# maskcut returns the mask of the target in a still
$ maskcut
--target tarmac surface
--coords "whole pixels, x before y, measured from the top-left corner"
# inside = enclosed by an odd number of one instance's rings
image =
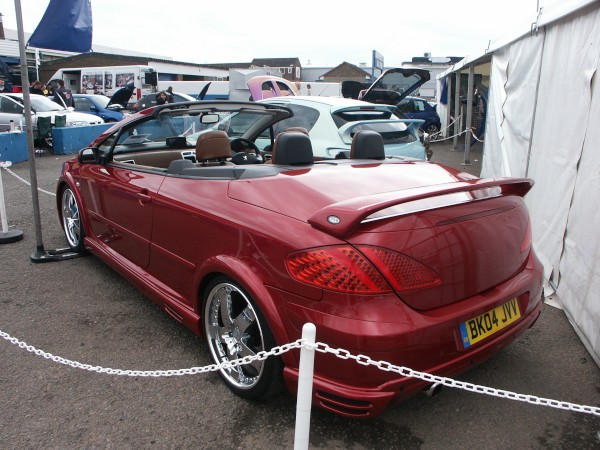
[[[248,402],[232,395],[215,373],[156,378],[115,376],[62,365],[0,339],[0,449],[185,449],[294,448],[295,398],[287,393],[263,403]],[[138,370],[181,369],[211,364],[204,342],[180,325],[95,257],[90,256],[53,263],[33,264],[30,257],[36,250],[28,163],[21,163],[1,172],[9,227],[24,231],[24,240],[0,246],[0,331],[50,354],[93,366]],[[382,417],[365,421],[345,419],[315,408],[311,416],[310,449],[450,449],[467,448],[496,449],[600,449],[600,416],[514,401],[445,387],[440,394],[431,398],[420,396],[390,407]],[[459,379],[471,383],[581,405],[600,406],[600,370],[586,350],[562,310],[545,304],[538,322],[508,347]],[[67,246],[57,216],[54,189],[64,157],[47,154],[35,159],[44,246],[48,250]],[[469,165],[462,165],[464,152],[450,150],[451,143],[433,143],[434,160],[478,175],[481,162],[481,144],[472,147]]]

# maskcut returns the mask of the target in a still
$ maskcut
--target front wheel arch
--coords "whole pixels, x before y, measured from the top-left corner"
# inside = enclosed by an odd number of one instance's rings
[[[59,188],[57,201],[60,221],[68,243],[70,248],[75,251],[80,252],[86,251],[84,243],[86,237],[83,215],[83,207],[77,191],[71,187],[68,183],[62,183]]]

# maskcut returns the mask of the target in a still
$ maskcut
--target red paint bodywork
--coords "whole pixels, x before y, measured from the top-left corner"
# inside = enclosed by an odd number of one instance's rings
[[[117,164],[82,164],[75,158],[65,164],[58,189],[67,184],[74,190],[84,211],[85,246],[198,335],[201,331],[200,309],[202,289],[216,274],[225,274],[240,284],[255,300],[267,320],[278,345],[299,339],[304,322],[316,324],[317,341],[379,360],[439,375],[456,375],[500,350],[533,324],[541,311],[542,269],[530,245],[524,247],[529,219],[522,197],[532,184],[530,180],[482,180],[438,164],[419,161],[389,161],[378,163],[326,162],[265,177],[233,180],[193,179],[129,169]],[[292,279],[285,265],[286,256],[298,250],[347,244],[385,247],[404,254],[431,268],[443,280],[439,285],[412,291],[372,295],[347,294],[325,290]],[[390,402],[413,396],[428,384],[317,352],[315,369],[314,402],[323,408],[348,417],[372,417],[382,413]],[[491,337],[464,350],[458,325],[512,299],[517,297],[523,318]],[[441,193],[469,191],[497,187],[497,195],[362,223],[373,211]],[[298,374],[298,351],[283,354],[285,380],[290,391],[295,392]],[[325,218],[334,212],[353,224],[339,232],[329,226]]]

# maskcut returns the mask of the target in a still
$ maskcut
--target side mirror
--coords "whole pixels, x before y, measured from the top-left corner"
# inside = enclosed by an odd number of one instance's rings
[[[100,163],[102,159],[102,155],[97,147],[91,147],[80,150],[78,155],[78,159],[81,164],[96,164]]]
[[[90,108],[90,112],[91,111],[97,112],[98,110],[98,108],[94,105],[93,104]]]

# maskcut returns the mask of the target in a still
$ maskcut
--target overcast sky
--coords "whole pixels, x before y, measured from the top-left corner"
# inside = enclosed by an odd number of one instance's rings
[[[299,57],[302,65],[333,67],[345,61],[355,64],[364,62],[370,65],[373,49],[383,54],[386,67],[395,66],[428,52],[435,57],[481,55],[490,41],[515,32],[527,30],[537,17],[537,7],[550,7],[556,0],[481,0],[373,1],[345,2],[328,0],[291,2],[267,0],[256,1],[236,0],[213,2],[189,0],[91,0],[93,20],[93,44],[134,50],[173,58],[178,61],[202,63],[249,62],[254,58]],[[33,32],[45,12],[49,0],[21,0],[24,32]],[[17,29],[14,0],[5,0],[1,11],[5,28]]]

